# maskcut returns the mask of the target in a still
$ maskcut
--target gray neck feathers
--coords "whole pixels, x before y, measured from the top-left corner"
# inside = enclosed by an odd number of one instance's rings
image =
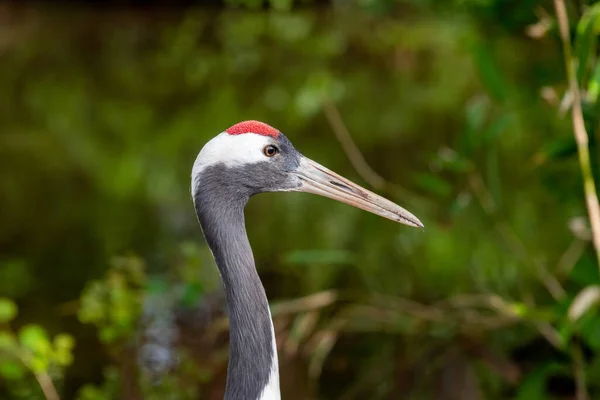
[[[230,329],[230,351],[225,400],[257,400],[267,384],[274,360],[272,326],[268,303],[264,289],[256,270],[252,251],[245,229],[243,209],[251,194],[229,186],[228,168],[215,166],[207,168],[202,174],[201,184],[196,185],[194,196],[196,212],[207,242],[213,254],[223,282],[226,295]]]

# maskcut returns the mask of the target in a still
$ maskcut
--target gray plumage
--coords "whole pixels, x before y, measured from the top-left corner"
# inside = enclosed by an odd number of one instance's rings
[[[225,291],[230,325],[230,352],[225,400],[257,400],[263,394],[270,399],[279,399],[277,358],[274,347],[275,339],[266,294],[256,270],[253,255],[245,229],[244,209],[251,196],[262,192],[283,191],[303,191],[331,198],[371,212],[386,218],[412,226],[423,227],[422,223],[413,215],[399,206],[351,182],[300,154],[282,133],[273,135],[273,128],[251,121],[250,126],[265,130],[262,134],[249,132],[244,140],[244,134],[236,133],[243,139],[235,139],[224,132],[206,145],[199,155],[192,171],[192,194],[196,213],[207,242],[212,252],[221,276]]]
[[[193,195],[195,210],[207,242],[213,254],[222,279],[226,295],[230,327],[230,351],[225,400],[242,400],[257,399],[268,381],[274,359],[272,344],[274,340],[271,329],[271,320],[267,298],[256,269],[252,251],[245,229],[244,209],[250,197],[260,192],[276,190],[297,184],[289,178],[288,172],[298,167],[299,154],[282,134],[279,149],[287,157],[281,157],[279,165],[268,162],[262,162],[233,168],[220,164],[208,167],[196,178]]]

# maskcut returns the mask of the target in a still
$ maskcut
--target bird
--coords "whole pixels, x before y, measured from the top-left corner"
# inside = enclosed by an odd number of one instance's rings
[[[256,269],[255,262],[245,227],[244,208],[252,196],[265,192],[308,192],[342,202],[391,220],[411,226],[424,228],[420,220],[402,207],[348,180],[301,154],[284,134],[266,123],[250,120],[235,124],[208,141],[199,152],[193,164],[191,175],[191,192],[195,213],[207,244],[215,261],[224,289],[229,322],[229,357],[224,400],[277,400],[281,398],[279,383],[279,368],[274,330],[267,296]]]

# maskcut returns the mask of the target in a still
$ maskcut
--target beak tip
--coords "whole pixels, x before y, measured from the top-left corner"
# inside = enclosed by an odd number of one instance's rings
[[[417,219],[414,223],[414,226],[421,229],[424,229],[424,225],[421,221]]]
[[[425,229],[424,228],[424,224],[415,216],[406,212],[406,214],[404,215],[400,215],[396,222],[398,222],[417,228]],[[410,215],[405,215],[408,214]]]

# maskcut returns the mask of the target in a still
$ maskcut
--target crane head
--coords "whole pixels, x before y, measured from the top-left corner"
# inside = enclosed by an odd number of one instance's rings
[[[257,121],[244,121],[232,126],[209,141],[199,153],[192,170],[192,193],[195,202],[197,192],[207,185],[216,187],[227,196],[238,196],[247,201],[250,196],[261,192],[292,191],[313,193],[342,202],[397,222],[416,227],[423,227],[422,223],[410,212],[390,201],[348,180],[301,154],[280,131],[264,123]]]

